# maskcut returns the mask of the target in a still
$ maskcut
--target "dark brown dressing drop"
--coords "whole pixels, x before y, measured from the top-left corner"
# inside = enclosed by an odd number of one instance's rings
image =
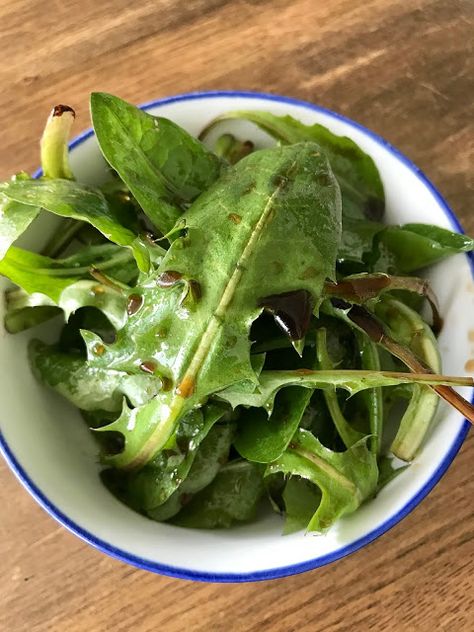
[[[293,340],[298,340],[303,339],[309,328],[313,307],[312,295],[306,290],[296,290],[275,295],[271,295],[260,300],[258,305],[264,308],[273,314],[276,322],[283,331]]]
[[[136,313],[141,307],[143,303],[143,297],[137,294],[132,294],[128,297],[127,306],[127,314],[130,316]]]
[[[151,374],[153,374],[156,370],[157,366],[156,362],[155,362],[151,360],[143,361],[140,365],[140,369],[145,372]]]
[[[182,277],[182,273],[173,270],[169,270],[162,273],[157,278],[156,282],[159,287],[166,288],[174,286],[177,283],[181,281]]]
[[[197,281],[193,279],[192,278],[189,282],[189,289],[192,299],[197,302],[202,296],[202,292],[200,283]]]

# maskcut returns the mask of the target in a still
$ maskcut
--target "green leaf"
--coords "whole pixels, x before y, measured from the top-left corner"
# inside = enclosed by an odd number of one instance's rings
[[[121,329],[125,324],[127,320],[127,307],[128,297],[124,292],[120,292],[115,289],[103,284],[99,284],[95,281],[81,280],[72,284],[62,292],[57,305],[64,311],[65,319],[68,320],[71,314],[81,307],[94,307],[100,310],[108,319],[115,329]]]
[[[84,358],[58,352],[55,348],[47,345],[37,340],[33,340],[29,346],[29,357],[32,368],[36,376],[44,383],[53,388],[79,408],[88,411],[99,409],[113,412],[120,411],[125,396],[135,406],[139,406],[155,395],[161,388],[160,380],[144,373],[137,375],[129,375],[123,372],[105,368],[101,369],[93,368]]]
[[[372,250],[375,236],[384,228],[384,224],[368,220],[343,216],[343,228],[341,241],[338,252],[338,262],[355,262],[364,263],[364,255]]]
[[[231,165],[235,164],[254,150],[254,144],[250,141],[241,141],[233,136],[232,134],[224,134],[216,141],[215,148],[215,153],[226,160]]]
[[[41,324],[61,314],[61,309],[50,305],[36,304],[35,306],[22,308],[6,313],[4,317],[4,325],[7,332],[12,334],[17,333]],[[36,297],[41,297],[41,301],[45,299],[44,295],[36,295]]]
[[[250,408],[241,412],[238,421],[238,431],[234,445],[241,456],[248,460],[261,463],[268,463],[278,458],[286,448],[291,440],[301,420],[312,394],[311,388],[289,387],[281,390],[276,397],[271,416],[263,409],[257,408]]]
[[[380,234],[380,241],[387,248],[393,259],[394,265],[403,273],[409,273],[442,260],[447,257],[460,252],[469,252],[474,250],[474,240],[466,235],[450,231],[440,227],[424,224],[407,224],[402,226],[387,227]]]
[[[234,446],[241,456],[248,460],[261,463],[268,463],[278,458],[287,447],[302,419],[313,393],[311,389],[290,386],[281,390],[277,393],[270,417],[267,410],[256,408],[241,409],[238,419],[238,428]],[[311,364],[315,364],[314,352]],[[255,392],[255,384],[253,388],[249,393]],[[236,384],[233,388],[235,390],[240,384]],[[262,374],[260,369],[257,375]]]
[[[8,186],[8,182],[0,186],[0,262],[4,258],[10,247],[28,227],[40,212],[40,207],[28,204],[24,204],[9,198],[2,192],[1,187]],[[12,178],[12,182],[23,182],[27,178],[26,174],[20,174]]]
[[[0,263],[0,273],[30,294],[37,293],[43,294],[57,304],[63,291],[73,283],[77,281],[77,277],[72,269],[66,267],[64,275],[60,265],[56,266],[61,274],[56,275],[50,271],[54,270],[55,261],[47,257],[12,246],[5,257]]]
[[[379,476],[377,486],[377,493],[386,486],[389,482],[393,480],[401,473],[409,467],[409,464],[402,465],[395,468],[395,459],[387,456],[381,456],[378,461]]]
[[[244,119],[253,123],[277,140],[284,144],[292,144],[304,141],[313,141],[319,144],[327,156],[341,188],[343,211],[343,218],[359,218],[380,219],[383,215],[385,202],[383,185],[377,168],[372,158],[368,155],[350,138],[336,135],[320,124],[306,125],[288,115],[284,116],[277,116],[268,112],[256,111],[243,111],[229,112],[218,117],[208,125],[206,129],[202,132],[201,137],[213,128],[217,123],[232,119]],[[346,228],[344,224],[344,234],[348,234],[351,223]]]
[[[16,291],[7,293],[7,328],[12,329],[24,328],[30,322],[36,324],[45,320],[48,313],[42,310],[41,315],[25,312],[26,308],[33,311],[40,306],[56,306],[62,309],[67,321],[71,314],[81,307],[95,307],[104,313],[115,328],[120,329],[126,324],[128,293],[118,288],[111,287],[95,281],[80,278],[91,266],[82,266],[93,253],[97,253],[97,249],[92,248],[80,255],[61,260],[55,260],[12,246],[0,265],[0,272],[22,288],[26,292]],[[119,251],[104,264],[105,268],[127,263],[128,252],[118,248]],[[56,315],[55,311],[50,312],[51,317]]]
[[[344,416],[339,404],[336,391],[335,389],[325,389],[323,395],[334,424],[346,448],[350,447],[363,439],[364,435],[352,428]],[[328,352],[326,336],[326,330],[323,327],[316,332],[317,352],[319,367],[322,371],[331,371],[335,368],[332,360]]]
[[[98,190],[83,184],[63,179],[50,180],[42,179],[38,180],[22,180],[9,182],[2,185],[0,190],[7,198],[23,204],[40,207],[59,216],[71,218],[89,223],[102,233],[105,237],[116,244],[130,248],[133,252],[139,268],[145,272],[149,270],[149,254],[146,246],[140,237],[127,226],[130,222],[130,218],[125,217],[110,206],[102,193]]]
[[[401,384],[456,385],[471,385],[471,378],[442,376],[434,374],[422,374],[382,371],[344,370],[312,371],[308,369],[289,371],[262,371],[256,389],[253,393],[239,391],[229,387],[216,393],[215,396],[229,403],[234,408],[240,405],[258,407],[263,407],[267,410],[271,411],[276,394],[282,387],[291,385],[314,389],[329,389],[342,388],[348,391],[351,395],[367,389]]]
[[[235,429],[234,425],[221,423],[213,426],[206,437],[202,441],[197,450],[188,473],[181,484],[165,503],[148,512],[148,516],[157,521],[167,520],[178,513],[184,505],[190,501],[193,495],[202,490],[213,481],[222,465],[226,463]],[[194,438],[192,444],[197,444]]]
[[[325,532],[342,516],[356,510],[364,500],[374,494],[376,488],[378,473],[376,456],[367,449],[367,439],[364,439],[344,452],[334,452],[326,448],[308,431],[299,428],[289,447],[278,460],[267,467],[267,474],[273,474],[277,472],[299,476],[312,482],[320,488],[322,495],[320,502],[307,526],[308,531]]]
[[[408,347],[414,354],[435,372],[441,371],[441,362],[436,340],[431,330],[420,315],[399,301],[385,297],[375,308],[376,315],[389,327],[391,336],[399,343]],[[402,460],[411,461],[417,454],[425,437],[438,406],[438,395],[427,386],[415,383],[409,404],[401,420],[399,428],[391,447],[393,454]]]
[[[244,461],[234,461],[222,467],[222,468],[209,486],[197,494],[193,498],[172,520],[173,524],[184,527],[190,527],[207,529],[214,528],[227,528],[237,522],[248,522],[255,517],[259,501],[264,491],[262,467],[257,464]]]
[[[155,117],[120,99],[109,94],[96,92],[91,94],[91,114],[95,133],[105,159],[119,174],[154,225],[164,234],[171,230],[181,213],[183,205],[192,201],[218,178],[221,168],[220,160],[201,143],[171,121],[161,117]]]
[[[171,507],[174,507],[174,494],[187,478],[196,458],[200,444],[204,441],[214,425],[223,415],[226,411],[225,407],[212,404],[191,412],[179,424],[174,440],[171,444],[144,467],[137,471],[130,472],[117,470],[105,472],[103,479],[114,494],[131,507],[157,520],[167,519]],[[110,432],[111,425],[98,427],[95,431],[101,436],[106,438]],[[232,428],[226,427],[226,434],[228,447],[230,443]]]
[[[186,494],[194,494],[201,490],[212,482],[219,470],[227,461],[232,441],[235,434],[235,424],[231,423],[219,423],[213,427],[209,433],[204,439],[199,447],[188,475],[180,487],[180,491]]]
[[[298,476],[290,476],[283,490],[282,496],[285,507],[285,522],[283,534],[286,535],[306,528],[315,512],[321,501],[321,493],[318,487],[306,479]]]
[[[263,298],[294,291],[296,308],[301,293],[310,307],[318,304],[326,277],[333,277],[340,225],[340,202],[338,188],[326,160],[313,143],[254,152],[230,169],[183,215],[188,236],[175,239],[155,277],[136,290],[141,299],[142,308],[119,334],[116,343],[108,347],[107,358],[95,358],[94,365],[133,370],[143,361],[153,358],[157,374],[165,375],[174,387],[136,412],[135,424],[146,429],[142,444],[126,442],[124,452],[113,457],[113,464],[122,467],[139,466],[151,459],[165,444],[181,416],[212,393],[234,383],[248,380],[256,382],[256,376],[250,360],[249,328],[263,309],[259,305]],[[267,274],[268,267],[280,270],[278,274]],[[288,258],[288,249],[296,255]]]

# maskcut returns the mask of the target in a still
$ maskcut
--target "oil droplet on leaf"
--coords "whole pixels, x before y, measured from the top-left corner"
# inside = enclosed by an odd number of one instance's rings
[[[159,287],[166,288],[174,286],[177,283],[181,281],[182,277],[182,273],[173,270],[169,270],[162,273],[157,278],[156,282]]]
[[[190,377],[185,377],[179,385],[176,390],[176,394],[184,398],[188,398],[193,394],[195,387],[195,380]]]
[[[137,294],[132,294],[128,297],[127,306],[127,314],[130,316],[138,312],[141,307],[143,303],[143,297]]]
[[[201,298],[202,294],[201,286],[198,281],[191,279],[189,282],[189,288],[190,294],[193,300],[197,302],[200,298]]]
[[[150,374],[154,373],[157,367],[157,365],[154,361],[150,360],[147,360],[149,361],[145,361],[140,364],[140,369],[145,372]]]
[[[96,344],[93,349],[94,354],[100,356],[101,356],[105,353],[106,349],[104,345],[102,344]]]

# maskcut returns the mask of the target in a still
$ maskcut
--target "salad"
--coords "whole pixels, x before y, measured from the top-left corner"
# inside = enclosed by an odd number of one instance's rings
[[[69,164],[67,140],[76,113],[66,105],[54,107],[41,139],[42,175],[36,179],[22,172],[0,185],[0,272],[14,284],[6,293],[5,329],[13,334],[49,321],[57,333],[55,345],[34,338],[28,347],[31,366],[38,379],[75,404],[97,441],[103,483],[122,501],[148,518],[187,527],[217,528],[255,519],[260,506],[266,504],[284,516],[284,534],[299,530],[323,533],[342,516],[353,512],[410,463],[421,448],[441,397],[472,421],[474,408],[451,387],[474,384],[472,378],[443,376],[436,337],[442,325],[435,294],[419,271],[453,254],[474,250],[473,239],[435,226],[414,223],[398,226],[384,224],[384,188],[374,160],[349,138],[337,136],[319,124],[308,126],[290,117],[262,111],[229,112],[210,122],[198,140],[168,119],[153,116],[110,94],[92,93],[91,112],[94,131],[108,168],[102,186],[92,186],[76,180]],[[232,118],[251,122],[276,140],[274,147],[261,149],[252,140],[223,133],[212,146],[206,143],[209,132]],[[44,211],[59,217],[42,252],[31,252],[14,243]]]

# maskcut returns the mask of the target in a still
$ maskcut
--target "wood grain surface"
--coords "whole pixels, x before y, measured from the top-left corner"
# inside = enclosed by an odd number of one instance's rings
[[[91,90],[109,91],[135,102],[191,90],[227,88],[260,90],[304,98],[350,116],[384,136],[414,160],[441,190],[469,232],[474,233],[473,194],[474,3],[470,0],[160,0],[131,2],[123,0],[3,0],[0,4],[0,78],[1,180],[21,169],[31,170],[38,165],[38,138],[50,107],[59,101],[74,106],[78,114],[77,130],[89,126],[87,102]],[[440,485],[408,518],[370,546],[326,568],[285,579],[246,585],[200,584],[151,575],[104,556],[58,526],[21,487],[4,464],[0,465],[0,631],[5,632],[40,631],[96,632],[253,631],[430,631],[469,632],[474,630],[474,475],[474,441],[471,435]]]

